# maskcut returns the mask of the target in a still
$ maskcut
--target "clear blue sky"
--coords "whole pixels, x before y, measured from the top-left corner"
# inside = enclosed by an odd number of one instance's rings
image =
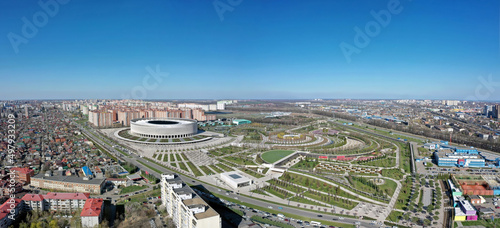
[[[207,98],[280,98],[367,98],[464,99],[475,95],[479,87],[481,99],[500,100],[500,5],[499,1],[429,0],[400,0],[399,13],[391,15],[390,21],[378,31],[373,30],[370,42],[362,47],[347,60],[340,46],[342,42],[355,46],[356,26],[365,32],[365,25],[376,23],[371,11],[388,10],[389,0],[340,0],[304,1],[242,0],[239,5],[232,6],[225,0],[219,0],[233,10],[222,13],[223,21],[211,1],[180,0],[164,1],[120,1],[72,0],[62,6],[43,23],[45,13],[37,1],[17,0],[0,1],[0,72],[1,80],[0,99],[91,98],[119,98],[141,87],[149,66],[154,69],[158,65],[168,76],[155,88],[147,90],[146,99]],[[37,32],[23,31],[23,16],[32,24],[34,15],[38,23]],[[491,73],[493,82],[489,89],[483,86],[479,77],[487,78]]]

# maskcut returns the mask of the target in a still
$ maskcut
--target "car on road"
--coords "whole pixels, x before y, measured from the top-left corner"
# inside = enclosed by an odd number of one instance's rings
[[[268,206],[269,209],[273,209],[273,207],[272,206]]]
[[[323,216],[318,214],[317,217],[323,217]]]
[[[338,217],[338,220],[344,220],[344,218],[342,217]]]
[[[282,210],[283,208],[282,207],[278,207],[278,209]]]

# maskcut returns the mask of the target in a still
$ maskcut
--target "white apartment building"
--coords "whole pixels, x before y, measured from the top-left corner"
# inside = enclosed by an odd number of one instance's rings
[[[168,213],[172,218],[177,227],[182,228],[200,228],[207,227],[214,228],[221,227],[221,219],[219,214],[212,208],[175,174],[161,174],[161,190],[162,204],[165,206]]]

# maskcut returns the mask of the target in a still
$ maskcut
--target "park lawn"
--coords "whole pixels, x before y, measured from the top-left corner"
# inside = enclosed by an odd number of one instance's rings
[[[179,162],[178,164],[180,169],[184,170],[185,171],[189,172],[188,168],[186,166],[183,162]]]
[[[174,154],[170,154],[170,159],[171,163],[172,161],[176,161],[175,158]]]
[[[321,206],[325,206],[325,204],[321,204],[315,201],[310,200],[306,198],[303,198],[296,196],[293,197],[288,200],[295,202],[307,204],[312,205]]]
[[[207,166],[199,166],[200,169],[207,175],[211,175],[215,174],[214,171],[210,170]]]
[[[397,188],[397,184],[393,181],[388,179],[383,179],[385,182],[381,185],[377,185],[379,189],[380,192],[384,192],[385,193],[390,197],[394,194],[394,190]],[[358,177],[352,179],[353,183],[352,183],[354,188],[364,191],[374,194],[376,193],[377,189],[361,182],[362,181],[357,180],[357,178],[362,178],[364,177]],[[378,178],[363,178],[366,179],[369,181],[368,179],[376,179]]]
[[[220,173],[224,172],[224,171],[220,169],[220,168],[215,165],[207,165],[213,170],[218,173]]]
[[[321,192],[319,196],[317,194],[309,191],[307,191],[301,194],[305,195],[304,196],[323,202],[339,207],[344,208],[350,210],[354,208],[359,203],[339,198],[336,201],[335,197],[329,197]]]
[[[267,182],[273,185],[275,185],[279,187],[295,193],[297,193],[296,194],[304,191],[308,189],[303,187],[302,187],[291,184],[285,184],[288,182],[284,182],[279,180],[273,179],[271,179],[267,181]]]
[[[394,169],[383,169],[381,173],[382,176],[392,178],[398,180],[402,179],[404,175],[404,173],[402,173],[400,169],[396,168]]]
[[[233,157],[229,156],[229,157],[222,158],[227,161],[228,161],[241,165],[257,165],[250,159],[252,158],[244,157],[241,158],[237,157]]]
[[[177,164],[175,163],[171,163],[169,164],[173,167],[177,167]]]
[[[500,219],[496,219],[493,221],[490,219],[480,219],[476,221],[461,221],[462,225],[465,226],[479,226],[481,225],[485,227],[499,227],[500,225]]]
[[[251,190],[251,192],[257,193],[263,195],[269,196],[270,195],[266,193],[268,192],[263,191],[263,190],[259,188],[257,189]]]
[[[181,155],[184,160],[189,160],[185,154],[183,152]]]
[[[163,162],[167,162],[168,160],[168,154],[164,154],[163,157]]]
[[[379,159],[371,161],[363,162],[359,162],[358,164],[366,165],[368,166],[385,167],[393,167],[396,165],[396,161],[394,157],[387,157],[385,158]]]
[[[128,193],[133,192],[147,188],[147,186],[140,186],[132,185],[134,186],[129,186],[121,189],[120,194],[124,194]]]
[[[329,192],[335,195],[357,200],[359,199],[358,197],[350,194],[336,187],[321,180],[314,179],[309,177],[292,173],[287,173],[285,174],[291,178],[287,181],[287,176],[283,175],[278,179],[291,182],[298,185],[328,193]]]
[[[270,168],[263,168],[265,169],[261,172],[264,174],[266,174],[269,169]]]
[[[319,163],[318,161],[314,160],[302,160],[295,165],[291,167],[293,168],[302,169],[312,169],[318,165]],[[334,171],[329,171],[332,172]],[[343,173],[345,172],[340,172]]]
[[[403,214],[403,212],[397,211],[392,211],[387,218],[387,220],[394,222],[399,222],[400,218]]]
[[[186,162],[187,164],[190,168],[195,176],[203,176],[203,175],[199,170],[194,164],[191,163],[193,162]]]
[[[233,169],[229,167],[222,163],[218,163],[217,166],[218,167],[223,170],[227,172],[233,171]]]
[[[382,190],[383,191],[387,191],[391,197],[394,193],[394,192],[397,187],[397,183],[391,180],[385,179],[385,183],[379,186]]]
[[[282,199],[284,199],[288,197],[293,195],[293,194],[286,192],[286,195],[283,193],[277,191],[271,187],[269,186],[265,186],[267,187],[261,188],[268,193],[278,197]]]
[[[152,197],[157,197],[161,196],[161,189],[159,188],[157,189],[148,191],[140,194],[127,197],[127,199],[130,199],[130,201],[124,200],[119,201],[117,204],[118,205],[122,205],[126,203],[138,202],[141,203],[148,200],[147,199],[147,198]]]
[[[242,168],[244,169],[239,169],[242,171],[254,177],[259,178],[263,177],[265,176],[252,170],[247,168]]]
[[[178,154],[175,154],[177,161],[182,161],[182,160],[181,156],[177,153]]]
[[[409,197],[411,194],[411,190],[413,183],[410,176],[407,176],[406,180],[405,180],[401,182],[402,186],[401,190],[396,201],[395,208],[398,209],[403,209],[407,208],[407,204],[410,203]]]
[[[289,150],[273,150],[265,152],[261,155],[261,156],[264,161],[271,164],[293,153],[295,151]]]

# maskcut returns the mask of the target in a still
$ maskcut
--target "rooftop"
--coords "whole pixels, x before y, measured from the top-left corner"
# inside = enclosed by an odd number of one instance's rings
[[[42,201],[44,199],[42,195],[38,194],[25,194],[22,198],[22,200],[27,201]]]
[[[100,185],[106,180],[104,179],[100,179],[96,178],[88,180],[83,180],[83,178],[75,176],[62,176],[58,175],[50,176],[45,176],[44,172],[39,174],[33,177],[35,179],[40,179],[56,181],[65,182],[78,183],[83,184],[87,184]]]
[[[91,198],[86,201],[80,216],[83,217],[99,216],[101,213],[103,203],[103,199],[99,198]]]
[[[469,201],[465,200],[461,201],[460,202],[464,208],[464,209],[468,211],[472,211],[475,210],[473,206],[471,205]]]
[[[244,176],[236,171],[230,171],[232,172],[221,173],[221,175],[227,177],[233,181],[237,183],[242,183],[246,182],[251,181],[250,179]]]
[[[18,204],[22,202],[22,200],[20,199],[13,199],[16,201],[13,203],[9,203],[9,200],[5,201],[0,207],[0,220],[4,219],[8,214],[10,214],[11,205],[14,204],[16,208]]]
[[[208,209],[203,212],[195,214],[194,213],[195,218],[199,220],[202,219],[214,216],[218,216],[219,215],[215,210],[208,206],[204,200],[199,197],[198,197],[191,199],[183,200],[183,203],[188,207],[195,205],[202,205],[208,207]]]
[[[74,200],[76,199],[81,200],[85,200],[89,199],[90,194],[86,193],[61,193],[49,192],[43,197],[46,199],[50,199],[69,200]]]

